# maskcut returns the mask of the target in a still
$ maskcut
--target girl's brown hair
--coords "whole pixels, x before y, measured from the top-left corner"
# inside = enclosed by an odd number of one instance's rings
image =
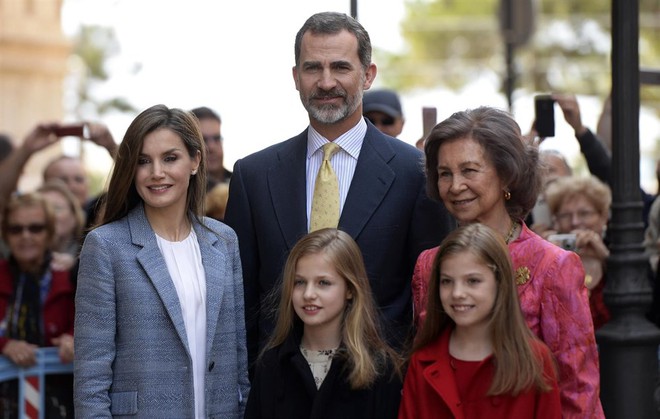
[[[512,265],[506,244],[500,234],[483,224],[475,223],[457,228],[443,241],[434,260],[429,284],[426,319],[415,341],[413,350],[417,350],[435,341],[447,327],[454,327],[455,323],[443,310],[439,294],[439,287],[443,261],[446,257],[466,252],[471,252],[494,272],[497,285],[497,292],[491,318],[489,323],[495,362],[495,371],[488,395],[517,394],[530,388],[535,387],[543,391],[551,390],[551,386],[544,374],[541,354],[535,352],[532,343],[536,338],[529,329],[524,319],[519,303]]]

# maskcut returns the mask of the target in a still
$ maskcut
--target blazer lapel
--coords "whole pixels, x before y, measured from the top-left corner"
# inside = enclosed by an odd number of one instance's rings
[[[267,176],[268,186],[277,222],[290,249],[307,231],[306,198],[306,167],[307,129],[304,132],[287,143],[274,157],[273,165],[269,168]]]
[[[222,242],[218,240],[217,235],[195,222],[194,227],[197,235],[206,278],[206,339],[207,357],[212,346],[216,331],[219,314],[223,297],[224,289],[223,284],[225,279],[230,278],[233,273],[228,267],[229,265],[226,249],[220,249]]]
[[[377,128],[369,127],[365,136],[349,191],[340,217],[339,226],[356,239],[375,211],[379,206],[393,183],[396,176],[393,170],[389,167],[388,162],[396,155],[386,141],[379,141]]]
[[[173,282],[169,274],[166,263],[157,244],[155,234],[151,228],[146,218],[142,205],[138,205],[128,215],[129,226],[133,243],[143,247],[137,254],[137,259],[144,269],[148,278],[151,282],[159,295],[166,310],[175,327],[181,341],[185,348],[189,352],[187,337],[181,309],[177,293]]]

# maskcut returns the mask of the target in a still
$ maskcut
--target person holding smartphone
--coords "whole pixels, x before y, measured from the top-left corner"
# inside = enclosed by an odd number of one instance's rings
[[[547,231],[545,237],[559,245],[563,243],[571,243],[572,250],[580,256],[585,270],[585,285],[589,291],[589,298],[590,308],[595,330],[603,326],[610,318],[610,312],[603,300],[603,290],[605,285],[606,269],[606,261],[610,253],[606,241],[606,230],[612,196],[609,186],[600,181],[596,177],[566,176],[558,179],[548,186],[545,194],[547,203],[553,218],[554,230]]]

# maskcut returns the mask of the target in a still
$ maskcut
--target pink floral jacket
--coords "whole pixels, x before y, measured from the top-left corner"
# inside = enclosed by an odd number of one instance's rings
[[[586,288],[584,284],[584,271],[578,255],[555,246],[529,230],[524,224],[519,238],[509,244],[509,250],[513,262],[521,308],[526,321],[532,331],[549,347],[557,362],[559,373],[559,383],[563,417],[580,419],[587,418],[605,418],[599,398],[600,384],[598,354]],[[438,247],[423,251],[418,258],[412,280],[415,325],[420,326],[426,315],[426,298],[430,273]]]

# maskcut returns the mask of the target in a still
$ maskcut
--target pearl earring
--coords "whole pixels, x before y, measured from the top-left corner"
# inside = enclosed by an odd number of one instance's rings
[[[192,175],[196,175],[197,171],[196,169],[192,171],[191,174]]]

